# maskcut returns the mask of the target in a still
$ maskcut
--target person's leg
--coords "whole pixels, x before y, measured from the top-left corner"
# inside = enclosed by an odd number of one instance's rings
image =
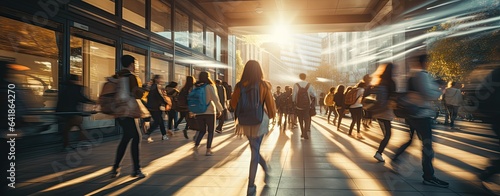
[[[225,120],[226,110],[224,110],[223,109],[222,114],[219,118],[218,120],[218,124],[216,130],[220,131],[217,133],[221,133],[222,132],[222,128]]]
[[[168,120],[168,129],[171,130],[173,129],[174,117],[174,113],[176,112],[171,110],[167,112]]]
[[[349,129],[348,134],[350,135],[352,134],[352,130],[356,122],[355,119],[356,118],[354,113],[355,109],[356,108],[349,108],[349,110],[351,114],[351,119],[352,119]]]
[[[394,160],[398,160],[399,156],[403,153],[404,153],[408,146],[409,147],[411,145],[415,131],[415,130],[411,124],[410,124],[409,120],[406,120],[409,126],[409,138],[408,142],[407,142],[400,147],[399,147],[394,156],[392,159],[394,162]]]
[[[283,126],[283,131],[285,131],[287,126],[288,118],[288,114],[286,113],[281,113],[281,115],[284,115],[284,120],[283,125],[282,128]],[[281,117],[280,118],[281,120]],[[281,124],[280,125],[281,127]]]
[[[458,115],[458,112],[459,106],[452,106],[451,120],[450,125],[453,128],[455,128],[455,121]]]
[[[195,147],[198,147],[202,139],[207,131],[207,124],[205,116],[207,115],[199,115],[195,117],[198,119],[196,119],[198,126],[199,129],[198,130],[197,136],[195,142]]]
[[[431,123],[431,119],[427,118],[423,118],[419,119],[411,119],[411,124],[415,129],[417,133],[421,136],[423,146],[422,151],[422,166],[424,174],[422,177],[425,179],[430,179],[434,177],[434,170],[433,166],[432,161],[434,157],[434,153],[432,145],[432,136]]]
[[[267,167],[265,161],[260,154],[260,147],[262,140],[263,135],[259,137],[254,138],[246,137],[248,138],[251,151],[251,158],[249,170],[249,174],[248,187],[252,187],[255,186],[255,181],[258,164],[262,164],[261,165],[266,171]]]
[[[329,125],[330,121],[330,118],[332,111],[330,108],[332,106],[328,106],[329,110],[328,108],[327,115],[327,122]]]
[[[310,115],[308,111],[305,111],[304,113],[305,129],[306,131],[304,137],[305,139],[309,139],[309,135],[311,131],[311,122],[312,120]]]
[[[381,119],[377,119],[377,121],[378,121],[382,131],[383,131],[384,137],[380,144],[378,149],[377,152],[381,154],[382,154],[389,141],[391,137],[391,122],[388,120]]]
[[[142,135],[139,128],[139,119],[130,119],[132,120],[131,123],[133,126],[131,126],[131,136],[132,140],[131,147],[131,153],[134,166],[134,170],[135,172],[140,171],[141,166],[140,165],[139,152],[140,148],[141,136]]]
[[[298,116],[299,124],[300,128],[299,126],[301,133],[301,137],[304,137],[305,129],[304,124],[305,126],[304,119],[305,121],[304,116],[304,112],[302,111],[297,111],[296,113]]]
[[[358,136],[359,136],[360,130],[360,126],[363,115],[363,111],[361,107],[359,108],[355,108],[354,113],[355,119],[353,119],[356,123]]]
[[[180,116],[176,122],[175,121],[174,129],[178,129],[179,124],[181,124],[183,120],[184,120],[186,116],[186,112],[179,112],[180,114]]]
[[[208,135],[207,140],[207,149],[211,149],[213,139],[214,135],[216,120],[216,119],[215,115],[205,115],[207,128]]]
[[[133,136],[132,131],[130,126],[134,126],[130,123],[130,118],[118,118],[117,120],[123,132],[122,138],[117,148],[117,154],[116,152],[115,162],[113,167],[114,169],[118,169],[121,163],[128,144],[130,140],[131,140]]]
[[[445,125],[448,125],[450,121],[449,121],[451,116],[450,113],[449,105],[444,104],[445,116]]]
[[[71,122],[69,121],[70,117],[61,117],[60,121],[63,125],[59,127],[62,127],[61,133],[62,133],[63,144],[63,148],[65,148],[69,146],[69,132],[72,127],[73,126]]]
[[[345,109],[343,108],[337,108],[338,115],[338,119],[337,130],[340,130],[341,123],[342,121],[342,117],[343,119]]]

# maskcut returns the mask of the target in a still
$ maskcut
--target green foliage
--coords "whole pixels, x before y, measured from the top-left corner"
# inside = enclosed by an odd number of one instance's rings
[[[236,81],[239,81],[241,78],[244,68],[245,64],[244,64],[242,59],[241,56],[241,52],[240,50],[236,50],[236,57],[235,55],[236,61],[236,68],[235,66],[236,72]]]

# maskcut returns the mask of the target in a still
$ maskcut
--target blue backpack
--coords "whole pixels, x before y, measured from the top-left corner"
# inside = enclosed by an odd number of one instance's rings
[[[236,109],[235,114],[238,120],[238,123],[242,125],[257,125],[261,123],[263,119],[264,110],[260,100],[259,82],[254,85],[245,87],[239,83],[240,91],[240,97]]]
[[[188,105],[188,109],[190,112],[197,113],[204,113],[207,109],[209,104],[206,103],[206,96],[205,87],[208,85],[206,84],[203,85],[198,87],[195,87],[189,94],[187,100]]]

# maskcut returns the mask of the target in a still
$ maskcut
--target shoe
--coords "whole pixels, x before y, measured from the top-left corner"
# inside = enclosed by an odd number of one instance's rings
[[[172,137],[174,134],[175,133],[171,130],[168,130],[167,133],[168,136]]]
[[[214,131],[220,134],[222,133],[222,130],[221,129],[217,129]]]
[[[255,196],[256,194],[256,187],[255,185],[253,186],[249,186],[247,190],[247,196]]]
[[[378,160],[380,162],[385,162],[384,158],[381,156],[383,155],[377,152],[376,153],[374,156],[374,158]]]
[[[198,146],[194,146],[196,147],[193,147],[193,156],[196,157],[199,155]]]
[[[431,178],[433,179],[424,180],[426,179],[423,180],[423,184],[433,186],[444,188],[445,188],[449,187],[449,183],[441,180],[435,177]]]
[[[150,143],[154,142],[154,141],[150,135],[147,139],[148,143]]]
[[[358,139],[363,139],[364,138],[362,134],[360,133],[358,133],[357,136]]]
[[[207,148],[206,155],[207,156],[212,156],[213,154],[213,153],[210,148],[208,150]]]
[[[183,132],[185,139],[189,139],[187,132],[187,129],[184,129]]]
[[[122,169],[118,168],[113,168],[111,173],[111,177],[114,178],[118,177],[120,174],[120,170]]]
[[[137,170],[130,176],[140,178],[145,178],[146,176],[146,174],[142,173],[143,172],[139,169],[140,170]]]
[[[168,135],[163,135],[162,138],[162,140],[168,140],[170,139],[166,136]]]

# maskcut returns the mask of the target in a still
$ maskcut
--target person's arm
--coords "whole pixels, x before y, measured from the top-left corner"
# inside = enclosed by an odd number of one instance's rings
[[[265,84],[267,88],[266,89],[264,92],[265,93],[264,98],[264,104],[265,104],[267,109],[267,113],[270,119],[274,118],[276,114],[277,111],[276,106],[273,95],[270,89],[271,89],[271,84],[264,82],[264,86]]]
[[[298,87],[299,89],[298,85],[300,84],[297,83],[295,84],[294,84],[292,92],[292,100],[295,104],[296,102],[296,96],[298,92]]]
[[[237,84],[234,89],[233,93],[230,100],[230,105],[232,109],[236,109],[238,101],[240,97],[240,89],[238,84]]]
[[[218,95],[216,91],[216,87],[215,87],[212,85],[207,85],[208,91],[208,99],[213,102],[214,102],[217,112],[216,110],[217,115],[218,113],[223,111],[223,108],[220,102]]]
[[[309,92],[309,96],[314,97],[316,100],[317,98],[317,96],[313,86],[310,84],[308,91]]]
[[[129,83],[132,95],[137,99],[141,99],[143,96],[145,91],[142,87],[142,85],[139,78],[138,78],[134,75],[132,73],[129,77]]]

